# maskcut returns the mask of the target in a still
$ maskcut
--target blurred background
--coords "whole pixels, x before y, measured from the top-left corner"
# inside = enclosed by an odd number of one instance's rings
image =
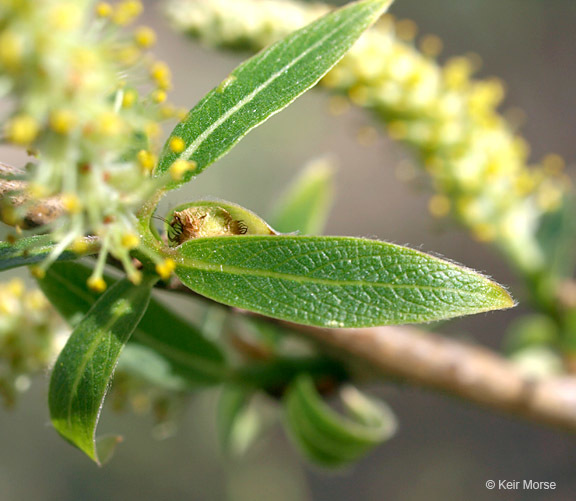
[[[325,500],[397,500],[573,499],[576,494],[576,443],[574,437],[496,414],[439,395],[385,383],[371,390],[391,404],[401,425],[396,436],[351,469],[329,474],[304,464],[284,434],[270,405],[270,429],[241,460],[224,459],[219,452],[214,427],[215,396],[209,391],[193,397],[174,436],[161,441],[154,438],[152,418],[104,411],[100,431],[120,432],[125,438],[111,463],[100,469],[62,440],[50,429],[46,400],[46,380],[38,380],[13,411],[2,412],[1,439],[0,500],[152,500],[165,499],[249,501],[262,498],[276,501]],[[521,304],[516,310],[476,316],[444,324],[443,332],[499,349],[506,327],[522,310],[522,291],[514,286],[514,276],[495,252],[473,241],[463,230],[443,226],[429,215],[427,208],[429,193],[417,184],[405,184],[396,178],[398,164],[410,161],[410,153],[381,135],[368,146],[357,141],[359,131],[371,124],[370,117],[356,109],[336,118],[328,113],[328,97],[321,92],[311,92],[246,137],[231,153],[184,189],[171,195],[164,208],[207,195],[236,202],[266,217],[280,193],[309,160],[329,153],[338,165],[336,203],[325,233],[378,238],[439,254],[486,273],[510,287]],[[561,154],[570,165],[576,156],[576,122],[574,90],[576,86],[576,4],[569,0],[397,0],[390,11],[397,17],[415,20],[421,34],[435,33],[444,40],[444,57],[475,52],[485,61],[479,76],[500,76],[506,83],[508,96],[504,107],[522,108],[528,118],[523,130],[536,160],[550,151]],[[149,1],[142,22],[157,29],[159,42],[155,53],[171,65],[175,85],[172,101],[189,109],[241,61],[243,57],[207,50],[170,31],[160,11],[161,2]],[[488,491],[484,484],[490,479],[550,481],[558,484],[556,491]],[[1,159],[12,162],[8,150]]]

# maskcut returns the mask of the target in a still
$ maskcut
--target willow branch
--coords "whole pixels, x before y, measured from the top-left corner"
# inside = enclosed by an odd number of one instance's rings
[[[344,357],[353,357],[385,376],[403,380],[410,384],[437,391],[498,411],[536,422],[576,432],[576,378],[571,376],[536,379],[526,376],[507,360],[493,351],[481,347],[468,345],[448,338],[409,327],[381,327],[362,329],[322,329],[289,324],[293,328],[330,350]]]

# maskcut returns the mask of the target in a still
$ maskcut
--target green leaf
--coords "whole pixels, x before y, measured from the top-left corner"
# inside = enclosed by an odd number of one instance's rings
[[[56,362],[51,377],[49,392],[49,405],[52,423],[61,435],[85,453],[99,465],[103,459],[98,449],[95,434],[104,399],[121,351],[144,313],[149,301],[151,289],[157,277],[145,275],[141,285],[135,286],[126,279],[119,281],[100,297],[81,322],[77,325]],[[110,440],[105,440],[106,456],[110,455]]]
[[[213,343],[207,340],[197,329],[159,301],[152,297],[147,310],[129,342],[140,344],[152,349],[170,364],[173,375],[184,378],[191,386],[219,383],[226,374],[226,361],[220,349]],[[47,272],[45,278],[38,281],[40,288],[71,326],[75,327],[101,295],[87,287],[87,280],[92,272],[91,268],[81,263],[55,263]],[[104,278],[109,288],[118,280],[106,274]]]
[[[236,457],[241,456],[249,447],[257,435],[260,427],[257,414],[250,407],[250,400],[253,394],[253,390],[244,388],[242,386],[231,384],[227,384],[222,387],[219,397],[217,415],[217,424],[219,439],[223,449],[226,453]]]
[[[205,169],[223,155],[252,129],[285,107],[312,86],[341,58],[354,42],[384,11],[392,0],[364,0],[335,11],[281,40],[239,66],[216,88],[200,101],[174,130],[164,148],[157,168],[154,173],[156,177],[164,175],[176,159],[196,161],[196,170],[187,172],[180,180],[171,182],[167,189],[174,189]],[[186,148],[180,153],[173,152],[170,147],[170,138],[183,138]]]
[[[392,436],[396,429],[396,421],[391,411],[382,403],[369,399],[354,388],[348,386],[343,392],[343,402],[348,412],[347,416],[339,414],[324,402],[316,390],[313,380],[309,375],[303,374],[296,379],[289,388],[284,401],[287,427],[291,437],[307,458],[313,462],[328,468],[342,467],[359,459],[369,451]]]
[[[297,231],[305,235],[317,235],[322,233],[328,214],[333,202],[334,186],[334,168],[327,158],[311,163],[302,173],[296,181],[281,198],[277,205],[275,215],[272,219],[274,227],[281,233],[288,233]]]
[[[412,249],[378,241],[346,237],[252,236],[231,236],[190,240],[175,249],[176,273],[182,282],[194,291],[222,303],[293,322],[326,327],[358,327],[425,322],[515,306],[514,301],[503,288],[474,271]]]
[[[0,242],[0,271],[21,266],[28,266],[42,261],[47,258],[56,246],[51,240],[48,235],[39,235],[19,239],[13,243],[6,242],[4,241]],[[100,247],[95,241],[87,247],[86,252],[80,254],[70,251],[65,251],[59,254],[57,261],[70,260],[74,260],[85,255],[96,253]]]

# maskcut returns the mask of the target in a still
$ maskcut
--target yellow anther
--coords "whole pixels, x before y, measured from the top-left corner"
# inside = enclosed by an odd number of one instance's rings
[[[134,39],[137,45],[143,48],[148,48],[152,46],[156,43],[156,33],[150,28],[146,26],[141,27],[137,28],[134,34]]]
[[[167,280],[171,275],[176,268],[176,264],[174,260],[168,258],[160,263],[156,264],[156,271],[163,280]]]
[[[146,150],[140,150],[137,154],[137,159],[142,168],[149,173],[155,167],[156,161],[156,157],[150,152]]]
[[[74,253],[78,254],[82,254],[88,250],[89,246],[85,238],[76,238],[72,244],[70,248]]]
[[[88,287],[92,290],[100,293],[105,291],[107,287],[107,285],[105,281],[102,277],[92,276],[88,279],[87,283]]]
[[[125,125],[123,120],[115,112],[109,111],[111,112],[105,112],[100,114],[96,121],[95,129],[97,133],[106,136],[116,136],[122,133]]]
[[[13,143],[23,145],[28,145],[34,141],[38,134],[39,130],[39,125],[35,118],[28,115],[17,115],[10,119],[6,124],[5,131],[7,139]]]
[[[122,236],[121,241],[122,246],[128,250],[131,250],[137,247],[138,247],[139,243],[140,243],[140,239],[138,235],[130,233],[129,233]]]
[[[173,180],[177,181],[181,180],[186,172],[193,171],[197,166],[196,162],[192,161],[188,161],[180,159],[175,161],[170,167],[170,174]]]
[[[31,198],[36,199],[40,199],[45,197],[49,195],[49,191],[48,190],[45,186],[35,183],[31,183],[28,187],[27,191]]]
[[[451,89],[461,89],[469,83],[469,79],[472,72],[472,65],[468,59],[463,57],[455,57],[448,61],[444,69],[444,78],[447,87]]]
[[[39,289],[35,289],[26,293],[24,299],[25,305],[28,310],[33,312],[37,312],[47,308],[48,302],[46,298]]]
[[[349,97],[351,101],[355,104],[359,106],[363,106],[367,104],[369,96],[367,87],[362,84],[357,84],[351,88],[348,92]]]
[[[17,298],[23,297],[22,296],[25,290],[24,282],[20,279],[16,278],[7,283],[7,290],[9,294]]]
[[[113,9],[111,5],[107,2],[100,2],[96,5],[95,9],[96,15],[101,18],[108,18],[112,15]]]
[[[75,113],[69,110],[55,110],[50,116],[50,127],[56,132],[60,134],[67,134],[74,128],[77,123],[77,117]]]
[[[4,65],[5,67],[13,69],[19,66],[22,56],[23,48],[21,39],[14,33],[10,31],[6,31],[0,35],[0,64]]]
[[[153,91],[151,95],[153,101],[157,103],[162,103],[166,101],[167,97],[167,95],[165,91],[161,89],[156,89],[158,90]]]
[[[170,88],[171,84],[171,72],[167,64],[161,61],[155,61],[150,67],[149,73],[160,89],[166,89]]]
[[[142,281],[142,273],[137,270],[133,270],[129,273],[128,277],[131,282],[135,285],[139,285]]]
[[[129,108],[133,106],[136,102],[138,98],[138,94],[136,90],[132,89],[126,89],[122,97],[122,106],[125,108]]]
[[[37,279],[41,279],[45,278],[46,273],[44,269],[38,266],[30,266],[29,269],[30,273]]]
[[[72,193],[68,193],[61,196],[62,203],[66,211],[72,214],[79,213],[82,208],[82,204],[80,200],[76,194]]]
[[[481,223],[476,225],[473,229],[474,238],[480,242],[489,242],[494,240],[496,236],[494,227],[487,223]]]
[[[136,0],[125,0],[118,4],[112,15],[112,21],[117,24],[123,26],[127,25],[131,23],[141,14],[142,10],[142,5],[140,1]]]
[[[170,139],[169,143],[169,147],[172,152],[176,153],[180,153],[185,150],[186,145],[184,141],[181,137],[177,137],[175,136]]]
[[[59,31],[67,31],[75,29],[81,25],[82,19],[82,10],[78,5],[74,5],[72,2],[67,2],[53,7],[49,13],[48,20],[50,27]]]
[[[175,117],[176,113],[176,109],[172,104],[168,103],[166,103],[160,107],[160,111],[162,118],[166,119]]]
[[[138,62],[141,56],[141,50],[137,47],[133,45],[127,45],[118,49],[115,54],[116,59],[121,63],[127,66],[131,66]]]
[[[189,112],[188,111],[186,108],[180,108],[175,111],[175,117],[180,120],[184,120],[187,116]]]
[[[144,128],[145,132],[149,139],[156,139],[160,136],[162,132],[161,128],[159,124],[155,122],[148,122],[145,126]]]

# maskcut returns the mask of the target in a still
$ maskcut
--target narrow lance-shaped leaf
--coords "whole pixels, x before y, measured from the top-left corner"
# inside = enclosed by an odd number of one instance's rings
[[[171,369],[171,377],[182,377],[188,385],[204,385],[219,382],[225,377],[227,369],[225,359],[220,349],[193,326],[153,297],[145,313],[133,334],[130,343],[137,343],[153,350],[169,364]],[[55,263],[47,272],[45,277],[37,281],[42,291],[73,328],[99,299],[99,294],[88,288],[87,281],[92,272],[91,268],[81,263]],[[103,275],[109,288],[118,281],[108,275]]]
[[[346,237],[251,236],[191,239],[177,248],[174,256],[177,261],[176,275],[191,289],[216,301],[273,317],[304,324],[328,327],[358,327],[425,322],[497,309],[513,307],[514,301],[503,288],[481,275],[469,269],[415,250],[379,241]]]
[[[195,169],[186,173],[181,180],[172,182],[168,188],[173,189],[186,182],[222,156],[248,132],[274,114],[280,111],[317,82],[345,53],[359,36],[384,12],[392,0],[364,0],[335,11],[283,39],[241,65],[203,99],[174,130],[165,146],[154,175],[159,176],[165,174],[176,160],[192,160],[197,164]],[[176,152],[170,147],[171,139],[177,137],[183,139],[186,146],[183,151]]]
[[[51,378],[49,392],[49,405],[52,423],[61,435],[99,464],[105,461],[112,451],[112,444],[119,440],[114,437],[108,437],[97,444],[95,433],[107,389],[109,385],[121,351],[146,310],[150,296],[151,288],[156,278],[146,275],[141,285],[135,286],[126,279],[119,281],[100,298],[84,318],[76,327],[54,366]]]

